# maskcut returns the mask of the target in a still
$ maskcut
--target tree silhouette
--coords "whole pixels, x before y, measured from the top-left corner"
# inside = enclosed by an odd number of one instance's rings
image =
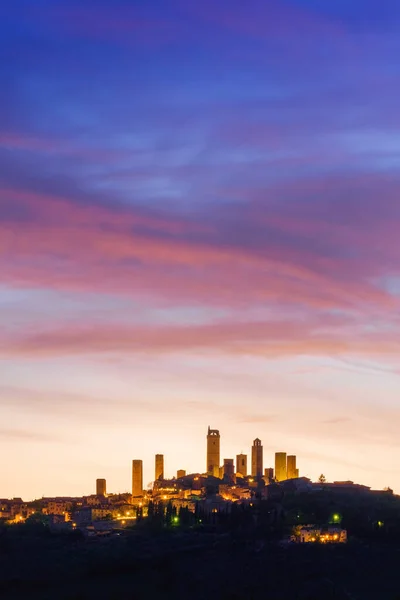
[[[173,508],[172,503],[173,502],[169,501],[166,508],[165,519],[165,521],[168,526],[171,525],[172,520],[173,516]]]

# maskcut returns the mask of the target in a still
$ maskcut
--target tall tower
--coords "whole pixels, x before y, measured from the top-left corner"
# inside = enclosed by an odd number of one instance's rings
[[[274,478],[274,469],[272,468],[265,468],[264,471],[264,480],[266,484],[269,484],[273,482]]]
[[[296,463],[296,456],[294,455],[288,455],[287,458],[287,479],[293,479],[297,477],[296,470],[297,472]]]
[[[234,459],[224,459],[223,470],[223,474],[224,480],[228,480],[231,484],[234,480]]]
[[[212,430],[209,425],[207,436],[207,474],[212,476],[219,477],[220,457],[220,435],[219,430]]]
[[[164,479],[164,455],[160,454],[156,454],[155,457],[155,481],[159,480],[160,479]]]
[[[96,482],[96,495],[99,496],[106,496],[106,479],[97,479]]]
[[[143,460],[132,460],[132,496],[143,496]]]
[[[253,443],[252,450],[252,477],[262,477],[263,473],[263,449],[262,444],[260,439],[256,438]]]
[[[287,456],[285,452],[276,452],[275,455],[275,478],[277,482],[283,481],[287,479],[287,460],[286,456]]]
[[[236,456],[236,472],[244,477],[248,476],[247,475],[247,455],[241,454],[240,454]]]

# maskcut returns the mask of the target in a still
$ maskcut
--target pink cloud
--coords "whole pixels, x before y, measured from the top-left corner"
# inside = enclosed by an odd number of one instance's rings
[[[66,199],[4,189],[2,195],[12,201],[14,206],[28,207],[35,217],[20,221],[4,218],[0,223],[0,257],[3,281],[9,285],[43,287],[59,289],[110,291],[115,294],[154,295],[172,300],[203,302],[207,304],[250,305],[256,302],[272,301],[285,305],[304,303],[311,307],[351,308],[358,309],[370,304],[389,311],[398,307],[398,301],[370,280],[386,273],[387,264],[395,264],[397,241],[395,222],[378,222],[359,231],[354,223],[332,226],[329,220],[330,212],[325,215],[304,204],[304,213],[270,202],[253,201],[242,213],[233,207],[230,216],[232,223],[214,220],[178,218],[126,209],[112,210],[106,207],[78,205]],[[315,252],[313,238],[324,241],[336,251],[332,255]],[[380,240],[380,253],[385,253],[387,261],[375,260],[368,247]],[[259,235],[261,226],[266,232],[259,244],[252,243],[252,235]],[[238,238],[224,239],[226,228],[238,231]],[[313,193],[318,193],[320,188],[315,187]],[[356,257],[350,256],[356,248]]]
[[[64,327],[53,329],[49,326],[43,330],[26,334],[22,333],[2,337],[2,356],[25,356],[38,358],[80,354],[95,354],[158,353],[207,352],[213,354],[243,354],[273,357],[304,355],[355,355],[381,357],[386,355],[393,358],[398,355],[400,348],[398,332],[370,332],[362,326],[353,326],[345,319],[336,318],[329,324],[329,319],[309,316],[306,321],[298,319],[265,321],[260,322],[244,321],[221,322],[197,326],[141,326],[131,327],[124,325],[98,325],[94,326],[70,323]]]

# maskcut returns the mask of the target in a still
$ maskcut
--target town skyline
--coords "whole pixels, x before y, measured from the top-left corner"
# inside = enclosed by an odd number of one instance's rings
[[[190,450],[182,453],[180,466],[171,464],[167,453],[159,451],[154,452],[150,458],[146,453],[146,458],[137,456],[128,460],[128,465],[119,465],[118,471],[125,470],[127,478],[126,484],[115,488],[115,468],[100,468],[98,473],[93,472],[91,481],[78,490],[74,483],[72,487],[73,493],[69,493],[65,487],[62,492],[52,493],[50,489],[45,493],[38,495],[25,495],[15,490],[7,495],[3,493],[4,485],[0,491],[0,497],[7,498],[21,498],[25,501],[32,501],[40,498],[63,497],[81,497],[97,493],[97,481],[104,482],[104,488],[110,494],[132,494],[132,488],[132,463],[141,463],[140,468],[144,492],[152,489],[158,478],[156,474],[162,472],[162,480],[172,480],[180,477],[198,474],[202,476],[212,475],[223,480],[224,464],[226,460],[233,460],[235,478],[240,469],[238,465],[238,457],[245,456],[247,460],[245,469],[247,477],[255,477],[255,471],[253,450],[256,445],[261,446],[261,453],[256,460],[261,461],[258,477],[265,479],[266,471],[272,469],[272,480],[282,481],[288,478],[295,478],[294,472],[297,471],[297,477],[304,477],[316,483],[322,474],[328,483],[349,481],[374,488],[368,481],[354,479],[351,475],[351,469],[347,469],[347,477],[330,477],[328,469],[323,469],[316,475],[317,470],[311,475],[305,465],[305,461],[290,448],[265,449],[263,440],[258,437],[254,438],[247,448],[236,450],[234,455],[224,455],[224,437],[221,430],[211,428],[211,433],[218,433],[220,443],[218,447],[219,465],[218,469],[213,471],[212,467],[206,468],[206,463],[210,461],[208,443],[210,435],[210,426],[208,426],[207,434],[203,433],[203,468],[191,469],[184,466],[190,464]],[[290,476],[286,477],[277,475],[277,454],[284,454],[285,466],[289,464],[287,459],[294,459]],[[389,483],[376,489],[392,488]],[[226,447],[233,448],[232,443],[227,443]],[[39,475],[31,470],[35,479]]]

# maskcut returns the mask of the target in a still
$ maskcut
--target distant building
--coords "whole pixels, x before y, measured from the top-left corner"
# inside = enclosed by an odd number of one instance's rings
[[[237,454],[236,457],[236,473],[237,473],[243,477],[247,477],[247,455],[245,454]]]
[[[93,507],[92,509],[91,507],[91,521],[95,521],[102,520],[111,516],[111,512],[109,506],[108,508],[100,507],[102,508],[97,507]]]
[[[182,508],[187,508],[190,512],[195,513],[196,507],[196,501],[185,499],[172,499],[171,502],[172,506],[178,511]]]
[[[287,479],[287,456],[285,452],[276,452],[275,455],[275,478],[277,482],[283,481]]]
[[[240,500],[247,500],[251,498],[251,492],[249,488],[235,485],[227,484],[220,484],[219,489],[219,495],[225,500],[237,501]]]
[[[143,460],[132,460],[132,496],[143,496]]]
[[[96,495],[99,496],[106,496],[106,479],[97,479],[96,482]]]
[[[20,499],[16,499],[10,500],[0,499],[0,520],[8,521],[14,523],[18,523],[23,521],[36,512],[34,508],[25,503]]]
[[[284,481],[280,482],[279,486],[283,491],[284,493],[289,492],[313,492],[315,488],[310,479],[304,477],[296,478],[288,479]]]
[[[207,436],[207,474],[215,477],[219,478],[220,474],[220,434],[218,430],[212,430],[209,425]]]
[[[227,514],[231,512],[232,502],[224,500],[220,495],[214,495],[204,500],[198,501],[203,511],[208,515],[214,514],[216,516],[219,514]]]
[[[47,502],[45,507],[44,507],[42,513],[50,515],[62,515],[64,516],[70,512],[73,506],[73,502],[62,499],[52,499]]]
[[[296,471],[297,473],[296,464],[296,456],[294,455],[288,455],[287,458],[287,479],[292,479],[296,478]]]
[[[347,531],[339,527],[329,527],[323,528],[312,525],[302,526],[296,528],[292,536],[291,540],[300,543],[320,543],[324,544],[329,543],[347,543]]]
[[[104,502],[106,498],[107,497],[100,494],[94,494],[96,495],[87,496],[82,498],[83,502],[83,505],[92,506],[98,506]]]
[[[274,478],[274,469],[272,468],[265,468],[264,471],[264,479],[266,484],[269,484],[273,482]]]
[[[163,479],[164,477],[164,455],[160,454],[156,454],[155,457],[155,480]]]
[[[0,519],[2,519],[7,520],[12,518],[12,512],[10,503],[6,500],[1,500],[0,503]]]
[[[181,469],[177,471],[177,477],[178,479],[182,478],[186,476],[186,470]]]
[[[263,473],[263,449],[262,444],[260,439],[256,438],[253,443],[252,450],[252,470],[251,472],[253,477],[262,477]]]
[[[228,480],[230,482],[234,482],[235,478],[234,467],[234,459],[224,459],[223,474],[223,476],[224,480]]]
[[[314,491],[318,491],[323,490],[327,492],[328,491],[333,494],[342,495],[358,495],[363,494],[370,493],[370,488],[364,485],[356,484],[351,481],[336,481],[332,483],[314,483],[312,486]]]

